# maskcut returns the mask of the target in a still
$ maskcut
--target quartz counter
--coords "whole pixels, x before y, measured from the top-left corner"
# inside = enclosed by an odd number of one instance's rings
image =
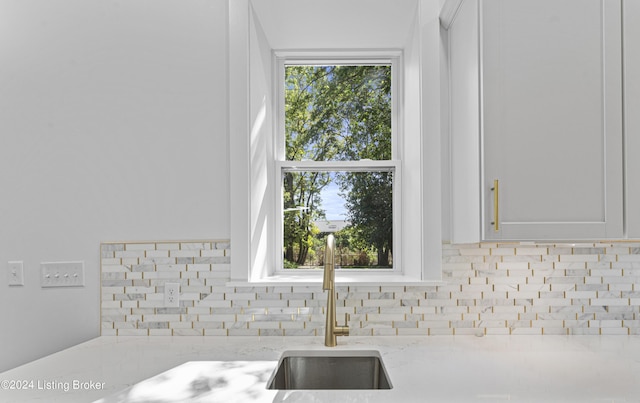
[[[534,402],[640,402],[640,336],[506,336],[342,337],[335,348],[324,347],[322,337],[157,337],[100,337],[0,374],[0,401],[5,402],[163,402],[336,402],[479,402],[502,401]],[[267,390],[266,384],[283,352],[298,350],[374,350],[380,353],[393,387],[389,390]]]

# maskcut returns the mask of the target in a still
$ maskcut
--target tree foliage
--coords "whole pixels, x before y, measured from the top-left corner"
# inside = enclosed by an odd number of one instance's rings
[[[391,160],[391,66],[339,66],[286,66],[285,71],[285,117],[286,159],[295,161],[306,160],[326,161],[335,160]],[[350,243],[366,248],[371,246],[376,250],[379,266],[389,266],[389,256],[392,251],[392,174],[387,172],[344,172],[337,177],[352,226],[349,230]],[[283,179],[285,216],[284,223],[285,260],[301,265],[305,263],[312,248],[317,231],[312,222],[325,217],[319,192],[332,180],[327,172],[286,172]]]
[[[392,185],[393,181],[391,172],[368,172],[366,173],[348,173],[343,176],[341,188],[346,191],[346,205],[354,232],[353,236],[356,240],[363,241],[375,248],[377,255],[377,266],[388,267],[390,264],[390,257],[393,245],[392,198]]]

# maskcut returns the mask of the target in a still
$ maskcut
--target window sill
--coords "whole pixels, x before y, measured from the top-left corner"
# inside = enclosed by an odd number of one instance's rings
[[[338,286],[435,286],[447,284],[445,282],[437,280],[423,280],[397,274],[366,274],[342,273],[336,272],[336,276],[335,281]],[[322,272],[318,270],[318,273],[292,274],[279,274],[253,281],[230,281],[225,285],[238,287],[249,286],[316,286],[321,287],[322,283]]]

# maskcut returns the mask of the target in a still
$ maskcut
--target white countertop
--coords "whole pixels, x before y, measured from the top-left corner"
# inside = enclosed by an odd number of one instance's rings
[[[160,392],[156,402],[196,401],[253,402],[484,402],[506,401],[529,402],[640,402],[640,336],[484,336],[378,337],[341,337],[335,350],[375,350],[380,352],[393,386],[392,390],[326,391],[288,391],[266,390],[265,385],[283,351],[295,350],[327,350],[321,337],[100,337],[1,374],[0,402],[83,402],[99,400],[103,402],[147,402]],[[7,390],[7,381],[12,387],[23,386],[23,390]]]

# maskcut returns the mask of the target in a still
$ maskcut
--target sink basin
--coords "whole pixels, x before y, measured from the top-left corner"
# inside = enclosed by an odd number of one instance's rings
[[[288,351],[283,354],[267,385],[267,389],[301,390],[318,389],[391,389],[392,386],[379,353],[375,351]]]

